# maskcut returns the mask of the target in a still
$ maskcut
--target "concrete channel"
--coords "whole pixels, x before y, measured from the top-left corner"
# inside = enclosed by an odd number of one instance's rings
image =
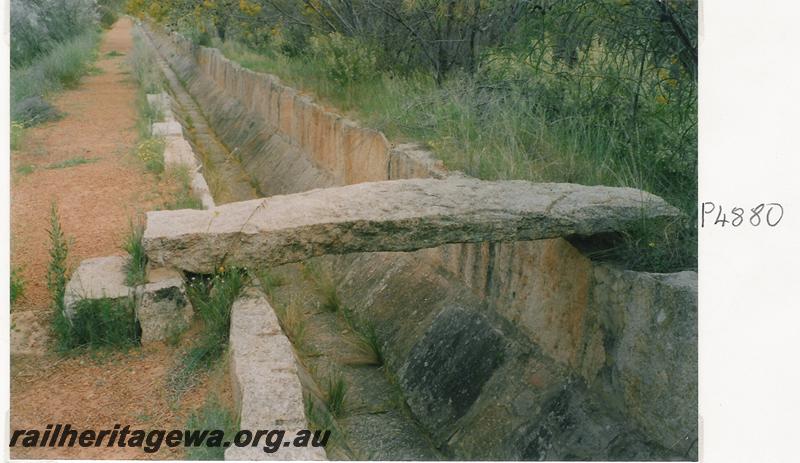
[[[234,306],[232,329],[233,374],[243,427],[297,427],[305,423],[335,431],[326,458],[371,460],[502,459],[697,459],[697,275],[693,272],[658,274],[630,271],[590,260],[565,239],[447,244],[411,252],[357,252],[258,269],[256,282]],[[272,76],[255,73],[227,60],[218,50],[195,46],[182,37],[142,23],[140,30],[151,40],[177,106],[176,116],[202,161],[218,204],[371,181],[462,176],[445,170],[431,154],[415,145],[391,145],[381,134],[328,111]],[[268,405],[275,393],[291,406],[280,410]],[[276,458],[324,458],[323,454],[278,454]],[[229,459],[266,459],[265,454],[230,454]],[[345,389],[340,401],[331,399],[337,389]]]

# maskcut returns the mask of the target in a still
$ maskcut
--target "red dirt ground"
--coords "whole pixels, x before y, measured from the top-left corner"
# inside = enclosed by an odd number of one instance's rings
[[[12,153],[11,230],[12,234],[12,266],[19,270],[25,281],[25,297],[12,309],[11,355],[11,429],[43,429],[50,423],[70,423],[74,428],[97,429],[113,428],[116,423],[144,429],[183,429],[190,413],[204,401],[210,388],[223,390],[228,387],[222,374],[202,379],[202,383],[174,404],[164,388],[168,369],[179,356],[179,347],[156,345],[121,353],[106,354],[86,353],[65,357],[52,353],[48,331],[52,311],[45,282],[49,247],[49,213],[52,200],[58,204],[64,233],[71,239],[69,263],[73,269],[84,258],[124,253],[120,247],[129,229],[129,221],[138,214],[162,204],[170,198],[174,186],[147,173],[131,153],[137,141],[136,84],[128,73],[126,60],[132,47],[131,21],[125,17],[104,35],[96,65],[100,71],[85,77],[78,88],[61,93],[52,102],[67,115],[60,120],[26,130],[22,148]],[[140,449],[121,448],[61,449],[14,447],[11,458],[172,459],[183,457],[182,449],[163,449],[155,454],[146,454]],[[96,159],[94,163],[49,170],[45,166],[79,156]],[[23,165],[35,165],[33,172],[25,175],[14,170]],[[124,54],[116,57],[107,56],[112,50]]]

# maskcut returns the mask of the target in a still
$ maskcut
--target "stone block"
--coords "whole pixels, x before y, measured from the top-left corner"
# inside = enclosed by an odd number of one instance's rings
[[[152,128],[151,132],[154,137],[163,136],[163,137],[174,136],[182,136],[182,128],[181,124],[176,121],[169,121],[167,122],[157,122],[152,124]]]
[[[173,335],[186,329],[191,322],[193,312],[191,304],[187,296],[183,280],[180,276],[176,275],[147,283],[136,288],[136,314],[142,331],[141,340],[143,344],[155,341],[162,341]]]
[[[129,297],[133,295],[133,289],[125,284],[126,272],[125,268],[128,258],[123,256],[108,256],[87,259],[81,262],[66,285],[64,299],[65,313],[68,318],[75,317],[74,307],[77,302],[84,299],[120,299]]]

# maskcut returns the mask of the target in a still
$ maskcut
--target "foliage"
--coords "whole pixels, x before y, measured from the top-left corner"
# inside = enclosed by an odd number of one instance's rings
[[[25,66],[31,63],[39,56],[49,53],[61,44],[73,38],[96,28],[98,18],[97,5],[94,0],[12,0],[10,21],[11,27],[11,65],[14,69]]]
[[[49,253],[50,257],[47,273],[47,288],[51,295],[51,300],[54,308],[58,313],[63,312],[64,306],[64,296],[68,273],[67,262],[69,247],[61,225],[57,204],[55,202],[51,204],[50,217],[50,228],[48,232],[51,244]]]
[[[123,244],[123,249],[129,254],[129,259],[125,266],[126,274],[126,285],[130,286],[134,286],[142,284],[146,281],[146,274],[147,258],[143,244],[144,224],[140,221],[136,223],[130,221],[129,228],[129,232]]]
[[[447,166],[484,179],[520,179],[636,187],[658,194],[684,211],[689,220],[666,237],[628,236],[620,254],[638,255],[629,265],[661,272],[696,267],[696,226],[694,222],[697,190],[697,1],[656,0],[635,2],[616,0],[592,2],[501,0],[497,1],[409,0],[322,0],[295,2],[284,0],[224,0],[200,3],[183,0],[136,0],[139,12],[159,11],[155,18],[178,31],[202,30],[215,37],[225,54],[248,68],[275,73],[291,85],[302,87],[397,139],[425,141]],[[676,244],[683,249],[673,254],[671,247]]]
[[[13,151],[17,150],[21,148],[25,133],[25,127],[22,123],[16,122],[12,122],[10,128],[10,149]]]
[[[342,415],[344,411],[345,400],[347,393],[347,385],[341,375],[334,373],[327,380],[325,386],[324,397],[328,410],[333,417],[338,417]]]
[[[340,85],[346,85],[376,77],[375,69],[376,59],[374,52],[361,41],[333,32],[326,35],[313,36],[310,40],[311,50],[316,63],[324,68],[328,77],[334,82]]]
[[[75,87],[91,67],[91,63],[95,58],[99,35],[95,29],[91,28],[62,42],[49,47],[47,53],[39,55],[24,67],[12,68],[10,77],[11,113],[12,120],[28,126],[58,117],[58,112],[41,99],[65,88]]]
[[[86,299],[78,301],[73,307],[74,315],[68,323],[60,325],[56,333],[60,350],[67,350],[81,347],[100,348],[108,347],[117,348],[131,347],[139,344],[140,335],[134,312],[134,303],[132,298],[114,299],[104,298],[102,299]]]
[[[211,396],[203,405],[200,409],[193,412],[190,416],[186,425],[186,429],[193,430],[222,430],[226,436],[231,436],[236,433],[237,425],[235,419],[229,410],[223,406],[217,397]],[[225,448],[221,446],[215,446],[211,447],[207,446],[190,446],[186,448],[185,460],[224,460],[224,454]]]
[[[139,160],[143,162],[147,170],[156,174],[161,174],[164,170],[164,156],[165,142],[163,138],[159,137],[147,137],[138,143],[135,149],[136,155]]]
[[[99,158],[88,158],[81,156],[77,156],[79,157],[72,158],[45,166],[46,169],[58,169],[67,168],[90,163],[96,162]]]
[[[16,302],[24,297],[25,289],[25,281],[18,268],[12,268],[10,275],[10,301],[13,307]]]
[[[221,355],[227,347],[230,328],[231,307],[246,283],[246,274],[244,270],[234,269],[221,269],[211,277],[195,276],[190,279],[187,286],[187,293],[197,314],[203,323],[203,330],[197,346],[202,352],[198,353],[199,361],[210,363]]]
[[[203,209],[202,201],[194,195],[191,189],[191,180],[189,170],[184,166],[177,166],[168,170],[168,174],[178,182],[178,188],[174,196],[173,200],[165,204],[164,208],[169,210],[188,209]]]
[[[50,259],[48,266],[46,282],[50,293],[53,310],[52,327],[59,350],[69,350],[71,325],[64,311],[64,297],[67,280],[68,267],[67,269],[68,245],[67,240],[63,232],[56,203],[52,203],[50,214],[50,228],[48,232],[51,244],[49,253]]]

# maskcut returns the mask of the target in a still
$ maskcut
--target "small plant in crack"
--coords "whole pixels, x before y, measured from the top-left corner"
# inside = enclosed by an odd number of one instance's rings
[[[333,417],[338,417],[342,415],[344,411],[345,401],[347,393],[347,385],[342,377],[339,373],[333,373],[327,380],[325,387],[325,400],[328,410]]]

